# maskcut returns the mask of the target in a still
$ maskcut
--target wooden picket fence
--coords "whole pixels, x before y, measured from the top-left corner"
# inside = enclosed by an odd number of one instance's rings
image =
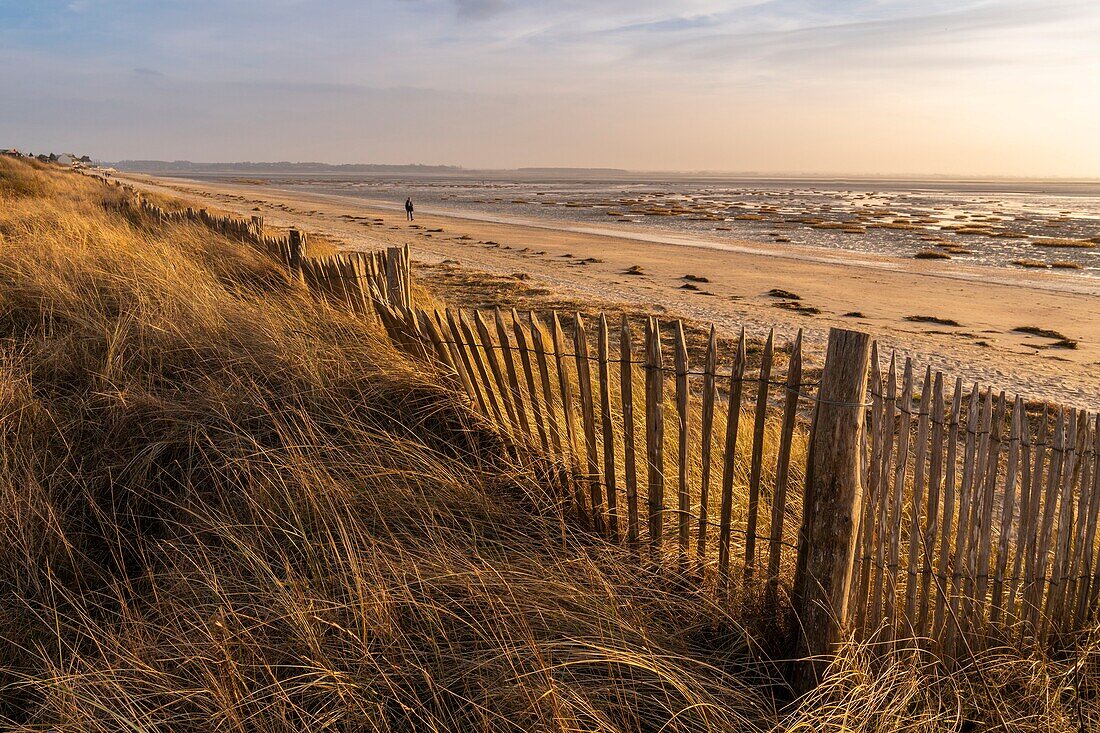
[[[412,297],[408,247],[396,247],[387,252],[346,252],[322,258],[311,258],[304,255],[307,238],[306,233],[292,228],[284,236],[270,236],[265,233],[263,217],[256,215],[246,220],[228,216],[211,214],[205,209],[188,208],[179,210],[167,210],[148,201],[130,184],[102,179],[107,184],[127,190],[132,195],[120,202],[120,211],[134,220],[164,224],[188,222],[200,223],[223,236],[250,244],[284,266],[293,277],[301,280],[310,291],[340,303],[355,311],[365,313],[374,312],[375,303],[384,303],[397,308],[405,308],[411,303]]]
[[[634,549],[638,562],[679,569],[676,575],[710,589],[724,601],[769,614],[793,608],[808,655],[849,634],[887,651],[928,650],[947,660],[964,660],[989,646],[1011,644],[1047,654],[1073,644],[1096,625],[1100,583],[1097,524],[1100,507],[1100,416],[1069,408],[1033,403],[973,384],[890,357],[887,365],[867,336],[834,329],[820,380],[804,369],[801,331],[790,343],[750,342],[743,329],[732,349],[721,349],[713,326],[695,365],[683,322],[646,318],[639,332],[630,319],[512,313],[422,310],[414,305],[407,247],[372,253],[344,252],[324,260],[303,259],[301,233],[274,240],[264,235],[262,219],[229,222],[201,211],[163,212],[137,198],[131,209],[145,217],[194,219],[271,254],[320,298],[379,318],[395,345],[436,369],[508,438],[517,460],[548,462],[563,518],[582,523],[607,541]]]
[[[701,366],[690,365],[683,324],[648,318],[640,335],[626,318],[612,329],[606,317],[540,320],[536,314],[404,311],[383,305],[384,320],[396,343],[420,342],[417,351],[454,376],[482,414],[536,453],[557,456],[568,469],[561,482],[566,509],[610,541],[647,549],[649,558],[672,557],[724,596],[735,589],[758,593],[767,612],[790,590],[805,515],[802,491],[809,451],[830,449],[812,445],[811,434],[819,383],[803,381],[801,335],[779,347],[771,333],[751,367],[744,333],[731,354],[719,355],[713,327]],[[892,355],[884,370],[874,345],[868,390],[860,403],[867,429],[859,436],[861,491],[856,508],[846,622],[857,638],[882,643],[882,649],[926,648],[946,658],[963,658],[996,644],[1022,644],[1046,651],[1068,643],[1096,624],[1100,578],[1096,529],[1100,502],[1100,416],[1049,405],[1028,409],[1023,399],[956,379],[950,395],[944,374],[927,369],[919,381],[910,360],[899,370]]]

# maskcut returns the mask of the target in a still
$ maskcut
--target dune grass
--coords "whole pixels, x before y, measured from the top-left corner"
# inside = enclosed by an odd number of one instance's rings
[[[0,158],[0,649],[0,724],[18,731],[348,731],[352,730],[729,731],[964,730],[1010,725],[1013,730],[1081,730],[1096,722],[1096,648],[1090,644],[1068,661],[1042,661],[1000,651],[951,674],[936,665],[870,661],[868,650],[852,644],[838,657],[827,683],[803,700],[790,702],[782,680],[783,664],[767,661],[765,640],[748,636],[731,608],[670,575],[657,573],[555,516],[555,494],[535,464],[516,465],[493,432],[435,378],[403,359],[372,323],[317,302],[258,253],[190,224],[155,229],[135,226],[108,207],[117,192],[86,179]]]

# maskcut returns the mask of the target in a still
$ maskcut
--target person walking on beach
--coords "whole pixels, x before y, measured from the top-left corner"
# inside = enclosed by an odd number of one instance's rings
[[[414,207],[410,197],[406,199],[405,205],[405,209],[407,216],[407,221],[414,221]]]

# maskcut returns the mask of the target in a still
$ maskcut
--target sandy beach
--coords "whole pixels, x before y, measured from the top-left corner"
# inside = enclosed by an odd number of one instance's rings
[[[400,201],[376,202],[336,195],[303,193],[244,183],[215,183],[127,174],[122,177],[138,186],[246,216],[261,212],[268,224],[320,233],[348,249],[370,249],[408,243],[421,278],[446,297],[457,272],[467,280],[481,275],[519,280],[529,298],[618,304],[714,324],[728,336],[744,325],[757,335],[774,326],[781,343],[803,328],[811,356],[819,359],[829,327],[837,326],[867,331],[877,339],[885,359],[892,349],[915,363],[1030,398],[1090,409],[1100,409],[1100,318],[1096,317],[1100,283],[1043,272],[1020,272],[945,262],[810,249],[763,242],[718,240],[641,230],[629,234],[599,227],[512,220],[455,211],[417,209],[416,222],[406,222]],[[1075,348],[1058,348],[1057,339],[1019,332],[1020,327],[1052,330],[1077,343]]]

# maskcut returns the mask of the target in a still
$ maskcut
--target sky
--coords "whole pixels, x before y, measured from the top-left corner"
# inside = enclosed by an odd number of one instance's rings
[[[88,154],[99,160],[295,161],[451,164],[481,169],[533,166],[610,167],[645,170],[827,174],[1100,177],[1100,0],[421,0],[0,0],[0,147]]]

